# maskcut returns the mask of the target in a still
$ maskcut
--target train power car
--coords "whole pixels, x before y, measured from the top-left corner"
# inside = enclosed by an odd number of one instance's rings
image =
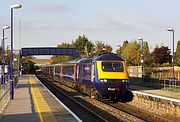
[[[54,64],[50,65],[42,66],[42,71],[45,75],[50,77],[61,82],[62,82],[67,85],[74,88],[79,91],[85,94],[87,94],[93,97],[100,98],[110,98],[114,100],[121,99],[128,87],[128,76],[126,64],[124,59],[121,57],[115,54],[110,53],[112,54],[103,54],[96,56],[92,58],[84,58],[67,62],[65,62],[58,64]]]

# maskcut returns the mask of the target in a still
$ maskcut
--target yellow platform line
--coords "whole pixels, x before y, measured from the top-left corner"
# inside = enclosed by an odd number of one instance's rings
[[[29,76],[30,82],[31,90],[34,102],[39,116],[41,122],[57,122],[57,121],[54,116],[50,108],[46,102],[41,94],[41,93],[38,88],[37,86],[37,82],[35,82],[35,81],[32,77],[31,75],[30,78]]]

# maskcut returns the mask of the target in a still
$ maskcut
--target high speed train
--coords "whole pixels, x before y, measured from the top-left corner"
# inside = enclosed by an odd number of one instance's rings
[[[115,100],[120,99],[121,99],[127,90],[128,86],[128,76],[126,63],[124,59],[116,54],[111,53],[109,54],[103,54],[90,58],[82,58],[82,59],[65,62],[54,64],[41,66],[41,70],[44,75],[58,81],[63,83],[79,91],[92,97],[99,98],[107,98]]]

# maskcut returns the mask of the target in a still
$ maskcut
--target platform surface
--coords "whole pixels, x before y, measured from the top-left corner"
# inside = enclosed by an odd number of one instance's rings
[[[134,85],[130,85],[129,88],[135,90],[133,91],[138,91],[151,94],[157,95],[169,98],[171,98],[175,99],[180,100],[180,92],[174,92],[165,90],[155,89],[144,87]]]
[[[15,93],[14,100],[10,100],[10,101],[7,107],[6,107],[0,120],[0,122],[69,122],[80,121],[78,117],[76,116],[70,111],[67,108],[65,109],[63,104],[59,102],[56,98],[54,98],[50,92],[45,88],[43,86],[34,75],[24,75],[20,77],[20,78],[18,86],[15,90]]]

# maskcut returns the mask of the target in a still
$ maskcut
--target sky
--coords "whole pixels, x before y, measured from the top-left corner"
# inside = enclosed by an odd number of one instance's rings
[[[84,35],[90,40],[94,43],[97,41],[101,41],[108,44],[112,46],[114,51],[118,48],[117,45],[118,44],[122,45],[125,40],[131,41],[132,40],[136,40],[140,37],[147,41],[151,50],[153,50],[156,45],[163,45],[167,46],[172,50],[172,32],[168,32],[167,29],[169,27],[173,28],[175,32],[175,46],[176,48],[177,41],[180,40],[180,6],[180,0],[0,0],[0,25],[1,29],[4,25],[10,25],[10,5],[17,3],[23,4],[21,9],[14,10],[14,48],[17,49],[24,47],[54,47],[63,42],[71,43],[74,40],[80,35]],[[5,35],[7,36],[6,45],[10,43],[10,31],[5,29]],[[0,33],[0,37],[2,37],[2,33]]]

